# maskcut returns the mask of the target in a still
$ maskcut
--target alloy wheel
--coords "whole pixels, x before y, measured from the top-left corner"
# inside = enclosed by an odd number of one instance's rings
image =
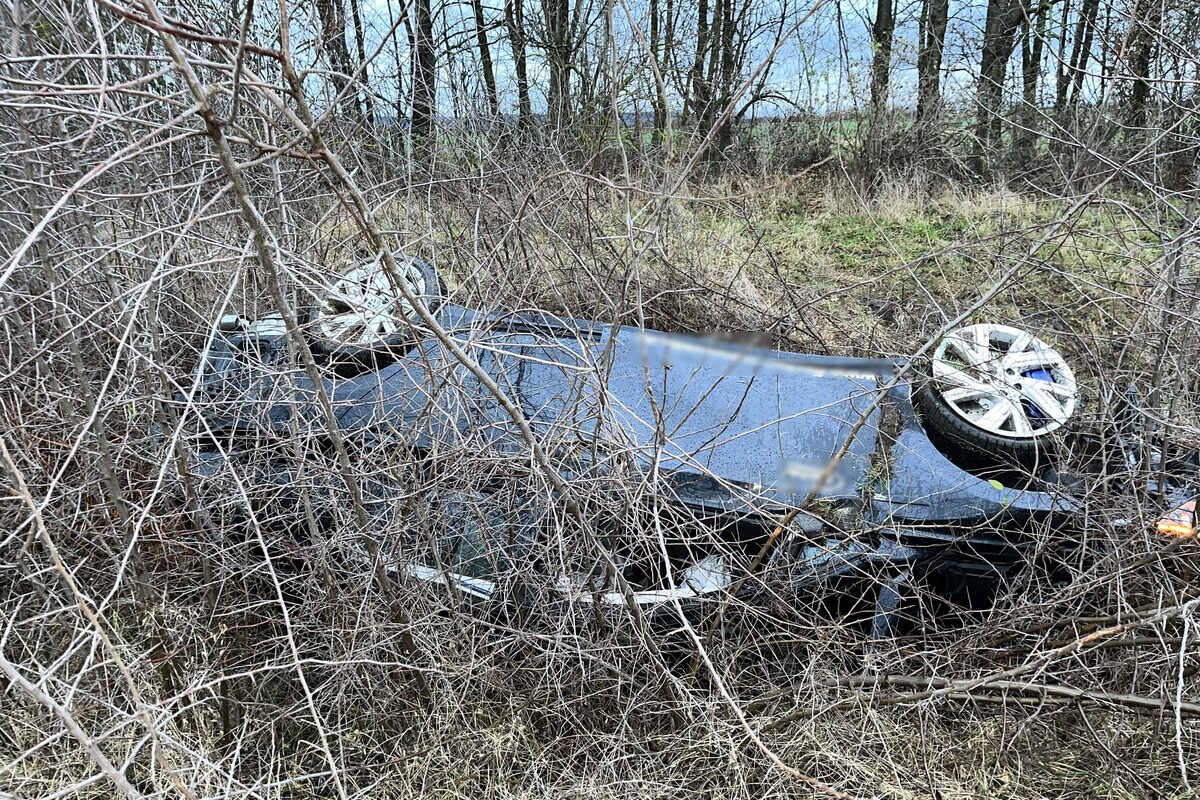
[[[1035,439],[1061,428],[1074,413],[1078,405],[1078,386],[1070,367],[1055,349],[1030,333],[1009,326],[994,324],[977,324],[961,328],[948,334],[934,351],[932,369],[935,389],[949,408],[965,421],[990,434],[1012,439]]]

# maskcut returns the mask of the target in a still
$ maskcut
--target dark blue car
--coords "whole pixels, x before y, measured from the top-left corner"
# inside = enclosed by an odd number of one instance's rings
[[[362,461],[365,491],[389,565],[408,575],[446,584],[464,596],[487,601],[513,580],[538,584],[564,602],[589,605],[701,606],[778,583],[793,587],[867,579],[873,588],[876,633],[888,630],[907,586],[920,581],[956,602],[986,603],[1000,583],[1047,552],[1046,539],[1070,552],[1079,509],[1070,482],[1056,471],[1053,442],[1063,437],[1080,401],[1075,377],[1058,351],[1031,334],[1003,325],[975,324],[947,334],[921,370],[902,361],[794,354],[722,341],[557,317],[543,313],[483,313],[444,302],[445,288],[431,265],[414,258],[403,261],[408,289],[519,409],[564,480],[597,502],[595,521],[611,557],[600,562],[578,549],[562,554],[563,521],[550,494],[533,491],[528,443],[495,395],[428,331],[376,261],[359,264],[323,286],[303,322],[340,430]],[[301,435],[320,441],[326,426],[309,376],[289,357],[282,321],[226,318],[208,344],[189,403],[199,407],[204,431],[192,453],[193,469],[202,476],[253,461],[256,484],[273,488],[272,519],[302,516],[294,486],[303,482],[286,442]],[[411,494],[377,469],[379,453],[401,453],[435,471],[442,451],[469,452],[505,469],[421,496],[422,524],[409,513]],[[1195,493],[1190,483],[1169,486],[1173,506]],[[644,513],[605,499],[631,493]]]

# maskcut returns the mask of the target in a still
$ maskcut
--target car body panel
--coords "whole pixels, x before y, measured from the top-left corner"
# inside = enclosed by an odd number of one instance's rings
[[[748,497],[760,505],[787,507],[802,501],[865,413],[870,415],[823,486],[823,497],[857,497],[876,444],[878,411],[870,406],[890,361],[787,356],[765,349],[638,329],[558,321],[536,325],[527,319],[476,315],[459,308],[451,326],[475,360],[523,412],[540,440],[566,446],[597,441],[626,450],[639,465],[674,476],[679,492],[698,504],[743,508]],[[386,367],[349,378],[328,377],[324,383],[341,430],[397,439],[417,448],[471,442],[510,454],[524,450],[515,422],[492,393],[435,340],[429,338]],[[266,369],[221,376],[219,395],[240,398],[240,403],[211,405],[207,416],[224,428],[320,427],[311,380],[298,370],[285,374]],[[212,361],[237,367],[236,341],[215,344]],[[728,486],[714,486],[710,477],[719,476]]]
[[[557,450],[583,449],[595,443],[624,452],[642,469],[655,468],[665,475],[681,502],[731,511],[793,507],[805,499],[853,431],[854,438],[817,493],[824,499],[866,498],[875,524],[904,526],[973,522],[1001,517],[1070,513],[1076,504],[1063,494],[999,486],[961,469],[940,452],[921,427],[904,381],[893,387],[886,398],[902,421],[886,456],[886,473],[871,466],[879,448],[880,408],[875,396],[903,362],[794,354],[709,339],[537,315],[488,315],[448,306],[439,313],[467,351],[523,413],[540,441]],[[435,339],[423,339],[391,365],[347,378],[323,378],[341,431],[401,442],[416,449],[470,445],[514,456],[527,449],[514,421],[493,393]],[[301,370],[280,371],[281,335],[217,339],[208,358],[206,419],[221,428],[321,432],[323,424],[310,379]]]
[[[796,574],[800,576],[870,574],[889,564],[906,577],[926,565],[964,577],[1002,573],[1025,560],[1033,540],[1025,534],[1037,526],[1068,527],[1079,505],[1071,496],[1039,484],[1004,486],[977,476],[953,463],[926,434],[912,402],[910,383],[894,378],[905,361],[792,354],[737,343],[530,313],[489,314],[446,304],[437,311],[441,324],[524,416],[538,441],[567,477],[617,458],[650,477],[667,503],[724,518],[734,539],[766,539],[782,512],[814,499],[855,510],[834,524],[814,517]],[[492,456],[528,459],[528,444],[497,395],[434,337],[424,337],[385,367],[341,378],[332,369],[321,379],[341,432],[351,438],[432,453],[461,448]],[[198,402],[206,427],[237,437],[250,432],[269,436],[325,435],[325,424],[310,377],[291,365],[279,325],[244,332],[219,332],[198,367]],[[733,563],[714,553],[679,572],[680,583],[636,594],[635,602],[651,604],[714,593],[732,582]],[[409,572],[425,580],[449,579],[475,598],[488,597],[496,586],[484,577],[416,560],[407,561]],[[620,604],[620,593],[608,589],[577,591],[600,603]]]
[[[873,502],[876,522],[894,526],[916,525],[977,524],[982,521],[1006,517],[1011,520],[1044,519],[1073,512],[1078,508],[1076,500],[1062,492],[1050,492],[1030,487],[1006,487],[993,480],[984,479],[957,466],[938,448],[921,427],[910,403],[898,403],[902,422],[900,432],[891,450],[892,458],[888,480],[879,484]]]

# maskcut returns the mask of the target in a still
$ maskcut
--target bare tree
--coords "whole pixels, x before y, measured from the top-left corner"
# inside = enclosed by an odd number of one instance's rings
[[[1056,94],[1056,111],[1061,112],[1075,106],[1078,101],[1088,62],[1091,58],[1092,43],[1100,4],[1099,0],[1083,0],[1075,29],[1070,57],[1065,70],[1061,73]]]
[[[671,42],[671,27],[670,22],[672,14],[671,0],[667,2],[665,31],[660,32],[660,28],[664,27],[664,20],[661,18],[659,0],[650,0],[649,11],[649,32],[648,57],[658,65],[656,69],[661,72],[663,62],[668,61]],[[653,103],[653,134],[655,142],[660,142],[667,125],[667,116],[669,112],[669,100],[667,95],[665,81],[660,80],[657,70],[655,76],[655,89]]]
[[[1026,9],[1022,22],[1021,52],[1022,68],[1022,112],[1019,119],[1019,127],[1014,136],[1014,149],[1020,158],[1032,158],[1039,110],[1039,85],[1043,71],[1043,55],[1050,15],[1051,0],[1041,0],[1037,5]]]
[[[352,119],[358,110],[358,102],[357,93],[353,87],[351,77],[355,72],[347,46],[345,12],[341,0],[317,0],[316,5],[322,28],[322,47],[329,61],[333,86],[337,94],[341,99],[342,108]]]
[[[370,85],[370,75],[368,71],[368,63],[365,48],[365,37],[359,0],[349,0],[354,28],[356,49],[361,79],[365,85],[365,90],[363,94],[363,100],[365,116],[368,121],[374,121],[375,117],[374,110],[374,100]]]
[[[872,114],[880,115],[886,107],[891,68],[892,44],[895,27],[895,20],[892,0],[877,0],[875,17],[871,29],[871,37],[873,52],[871,71],[870,93]]]
[[[977,115],[975,130],[977,163],[981,169],[986,155],[999,143],[1002,131],[1004,87],[1008,64],[1015,46],[1015,36],[1025,14],[1024,0],[989,0],[984,31],[976,105]]]
[[[433,19],[430,0],[413,0],[411,5],[413,21],[410,32],[411,70],[412,80],[411,131],[415,141],[420,143],[421,148],[426,149],[432,145],[431,139],[436,129],[437,99],[437,57],[434,38]]]
[[[548,118],[552,128],[561,128],[570,117],[570,77],[574,50],[572,41],[571,6],[570,0],[543,0],[544,45],[548,66],[548,81],[546,95]]]
[[[483,75],[489,111],[492,116],[496,117],[499,113],[499,105],[498,92],[494,72],[488,33],[490,29],[489,25],[485,19],[482,0],[472,0],[472,5],[480,64]]]
[[[1126,113],[1127,123],[1132,127],[1140,128],[1146,124],[1146,107],[1150,92],[1150,80],[1151,66],[1156,54],[1159,42],[1163,17],[1162,10],[1166,0],[1142,0],[1135,5],[1135,12],[1130,18],[1130,70],[1134,78],[1128,101]]]
[[[525,25],[524,0],[505,0],[505,20],[512,52],[518,99],[519,126],[527,129],[532,123],[532,108],[528,75],[527,35]]]
[[[944,43],[948,21],[949,0],[922,0],[919,29],[918,66],[918,94],[916,110],[916,119],[923,135],[928,132],[940,106],[940,82]]]
[[[710,49],[709,0],[698,0],[697,11],[697,30],[694,59],[691,66],[688,84],[690,91],[685,101],[691,115],[701,121],[709,118],[708,108],[711,102],[711,87],[705,71],[705,63]],[[714,23],[719,22],[719,15],[714,14]],[[721,0],[716,0],[719,6]]]

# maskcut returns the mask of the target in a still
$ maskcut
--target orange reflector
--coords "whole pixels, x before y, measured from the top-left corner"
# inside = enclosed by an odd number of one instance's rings
[[[1190,500],[1162,516],[1156,523],[1156,530],[1162,534],[1184,537],[1191,537],[1194,533],[1195,514],[1196,500]]]

